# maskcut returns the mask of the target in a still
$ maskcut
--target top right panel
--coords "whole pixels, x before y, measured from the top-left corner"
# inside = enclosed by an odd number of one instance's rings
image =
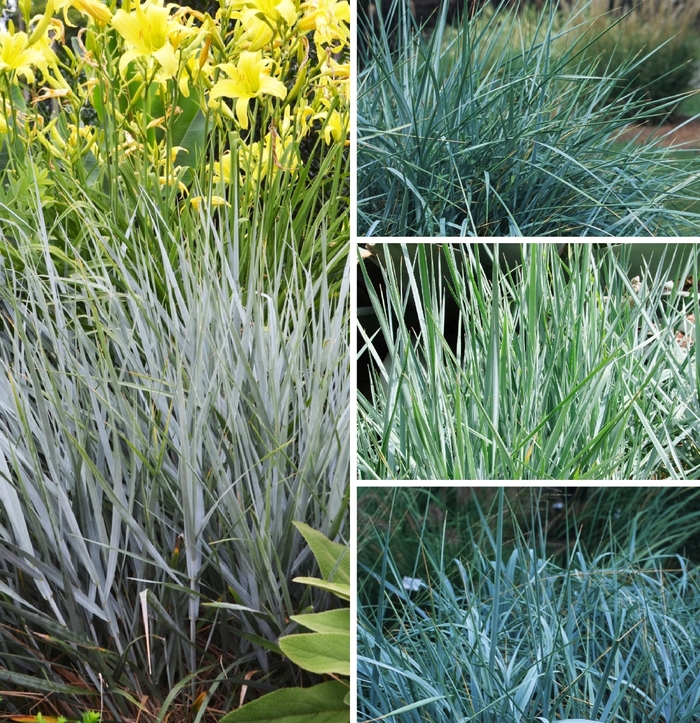
[[[699,66],[698,61],[700,0],[678,3],[671,0],[592,0],[584,3],[520,2],[481,4],[476,0],[359,0],[357,103],[357,234],[362,237],[498,237],[589,236],[593,237],[700,236],[700,125]]]

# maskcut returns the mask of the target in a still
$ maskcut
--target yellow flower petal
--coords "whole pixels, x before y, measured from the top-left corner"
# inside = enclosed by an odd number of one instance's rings
[[[210,94],[210,98],[213,99],[221,97],[233,98],[241,96],[239,92],[239,85],[233,80],[228,80],[224,79],[217,82],[212,88]]]
[[[131,62],[137,58],[141,57],[141,53],[137,49],[132,49],[124,52],[120,58],[119,67],[119,71],[122,78],[124,78],[126,69]]]
[[[283,0],[274,7],[283,19],[284,19],[288,26],[293,26],[297,18],[297,10],[295,4],[290,0]]]
[[[153,55],[161,65],[164,71],[170,76],[174,76],[177,74],[178,66],[178,61],[173,48],[170,44],[166,43],[163,47],[153,52]]]
[[[235,110],[236,108],[236,114],[242,129],[247,130],[249,126],[247,113],[248,107],[249,98],[245,97],[239,97],[236,101]]]
[[[260,87],[258,95],[265,94],[273,95],[281,99],[285,98],[287,90],[284,84],[280,81],[268,76],[260,77]]]

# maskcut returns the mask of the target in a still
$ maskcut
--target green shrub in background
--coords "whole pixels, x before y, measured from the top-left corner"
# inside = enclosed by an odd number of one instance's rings
[[[588,37],[596,37],[586,48],[586,54],[596,62],[596,72],[621,76],[615,87],[620,95],[633,90],[649,100],[660,102],[659,111],[662,116],[675,109],[676,105],[667,106],[662,102],[675,99],[677,105],[689,91],[697,90],[693,83],[698,73],[698,58],[700,54],[700,29],[697,24],[700,6],[697,0],[684,3],[674,3],[667,0],[643,0],[628,11],[619,10],[606,13],[608,1],[595,0],[589,11],[594,20],[587,30]],[[643,59],[635,68],[625,70],[630,58]]]
[[[609,68],[598,61],[588,3],[562,16],[555,4],[546,3],[533,22],[529,12],[523,21],[517,11],[501,6],[495,13],[484,7],[455,30],[446,27],[442,12],[431,34],[420,34],[400,0],[394,0],[399,26],[394,34],[380,25],[370,36],[367,59],[358,76],[358,232],[368,236],[500,236],[585,235],[604,236],[693,235],[700,228],[699,197],[695,159],[649,142],[618,141],[632,119],[638,123],[670,111],[678,102],[677,97],[653,103],[630,86],[620,93],[620,78],[634,77],[655,61],[653,56],[631,56]]]

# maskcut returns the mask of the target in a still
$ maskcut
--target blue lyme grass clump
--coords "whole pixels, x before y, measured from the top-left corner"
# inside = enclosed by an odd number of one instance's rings
[[[486,6],[454,29],[446,24],[447,4],[439,13],[433,30],[421,32],[402,1],[395,0],[365,32],[367,39],[358,80],[358,233],[369,236],[602,236],[693,235],[700,226],[697,162],[694,155],[662,147],[653,141],[621,140],[620,135],[629,124],[665,116],[678,105],[681,95],[650,102],[646,87],[632,87],[658,51],[649,46],[607,65],[600,63],[600,34],[611,33],[614,23],[604,22],[600,32],[594,31],[589,2],[566,12],[547,2],[534,20],[502,5],[495,12]]]
[[[700,580],[697,569],[682,557],[646,551],[641,538],[621,548],[610,535],[608,546],[592,556],[571,540],[568,565],[556,564],[545,556],[545,520],[535,520],[535,543],[520,532],[508,552],[504,551],[504,493],[500,490],[495,528],[488,529],[482,515],[481,538],[464,561],[443,559],[444,546],[423,546],[416,561],[423,571],[407,588],[389,550],[390,529],[383,533],[385,558],[372,571],[360,570],[360,581],[370,582],[359,608],[358,639],[358,721],[369,721],[382,717],[407,723],[508,723],[550,722],[573,719],[606,723],[693,723],[700,718]]]
[[[283,656],[276,640],[298,629],[289,616],[313,604],[318,612],[329,604],[325,593],[293,581],[315,570],[311,551],[293,524],[299,520],[334,539],[344,533],[349,497],[348,411],[350,391],[348,344],[350,267],[346,252],[338,256],[339,275],[311,272],[326,265],[327,237],[319,230],[319,258],[302,259],[284,219],[269,236],[255,218],[242,230],[237,218],[210,208],[168,224],[158,203],[144,193],[138,198],[131,225],[127,229],[84,196],[66,217],[49,224],[40,207],[33,225],[0,206],[0,678],[9,714],[31,695],[39,696],[44,710],[81,710],[100,702],[111,720],[131,720],[142,714],[161,719],[184,707],[200,721],[210,705],[221,712],[240,706],[242,684],[249,695],[301,684],[299,669]],[[265,681],[252,680],[255,669]]]

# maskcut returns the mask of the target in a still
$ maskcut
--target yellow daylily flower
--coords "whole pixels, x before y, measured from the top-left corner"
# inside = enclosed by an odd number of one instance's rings
[[[106,26],[112,18],[111,10],[99,0],[55,0],[55,6],[56,10],[63,10],[64,18],[66,24],[73,27],[68,18],[68,9],[72,7],[82,14],[92,18],[101,27]]]
[[[245,48],[249,51],[257,51],[268,45],[274,37],[274,31],[266,21],[260,18],[257,10],[253,8],[247,8],[235,14],[235,16],[240,22],[240,26],[244,29],[242,34],[238,43],[239,47]]]
[[[38,67],[46,76],[48,61],[43,52],[35,47],[29,46],[27,33],[21,31],[14,34],[4,31],[0,31],[0,73],[15,73],[15,77],[21,75],[32,85],[35,81],[33,67]]]
[[[211,90],[210,99],[215,100],[221,97],[236,98],[236,116],[241,126],[245,131],[249,126],[247,111],[250,99],[260,97],[264,95],[272,95],[281,99],[286,98],[287,90],[282,82],[269,76],[270,60],[262,57],[259,52],[242,51],[237,66],[229,63],[218,65],[231,78],[218,81]]]
[[[233,13],[232,17],[238,20],[243,31],[238,43],[239,47],[252,51],[260,50],[269,44],[277,34],[277,30],[283,23],[291,28],[296,22],[298,15],[297,9],[293,0],[282,0],[278,3],[274,0],[251,0],[241,4],[241,9]]]
[[[207,205],[210,207],[218,207],[225,206],[230,207],[230,204],[224,197],[214,195],[210,198],[206,198],[201,196],[192,197],[189,202],[198,212],[203,204]]]
[[[301,7],[306,11],[298,26],[303,33],[314,29],[314,41],[318,49],[326,45],[333,46],[334,42],[339,41],[339,47],[332,47],[333,52],[338,50],[349,41],[350,5],[346,0],[307,0]]]
[[[180,23],[171,19],[169,7],[164,7],[161,0],[147,0],[144,5],[138,4],[133,12],[127,13],[122,9],[118,10],[112,19],[111,24],[124,39],[130,48],[121,56],[119,67],[122,78],[129,63],[138,58],[155,58],[168,76],[176,76],[179,64],[175,53],[175,49],[169,40],[169,36],[182,30]]]
[[[293,26],[297,18],[297,9],[293,0],[282,0],[278,2],[274,0],[254,0],[253,6],[256,11],[263,14],[267,18],[277,24],[282,19],[289,27]]]

